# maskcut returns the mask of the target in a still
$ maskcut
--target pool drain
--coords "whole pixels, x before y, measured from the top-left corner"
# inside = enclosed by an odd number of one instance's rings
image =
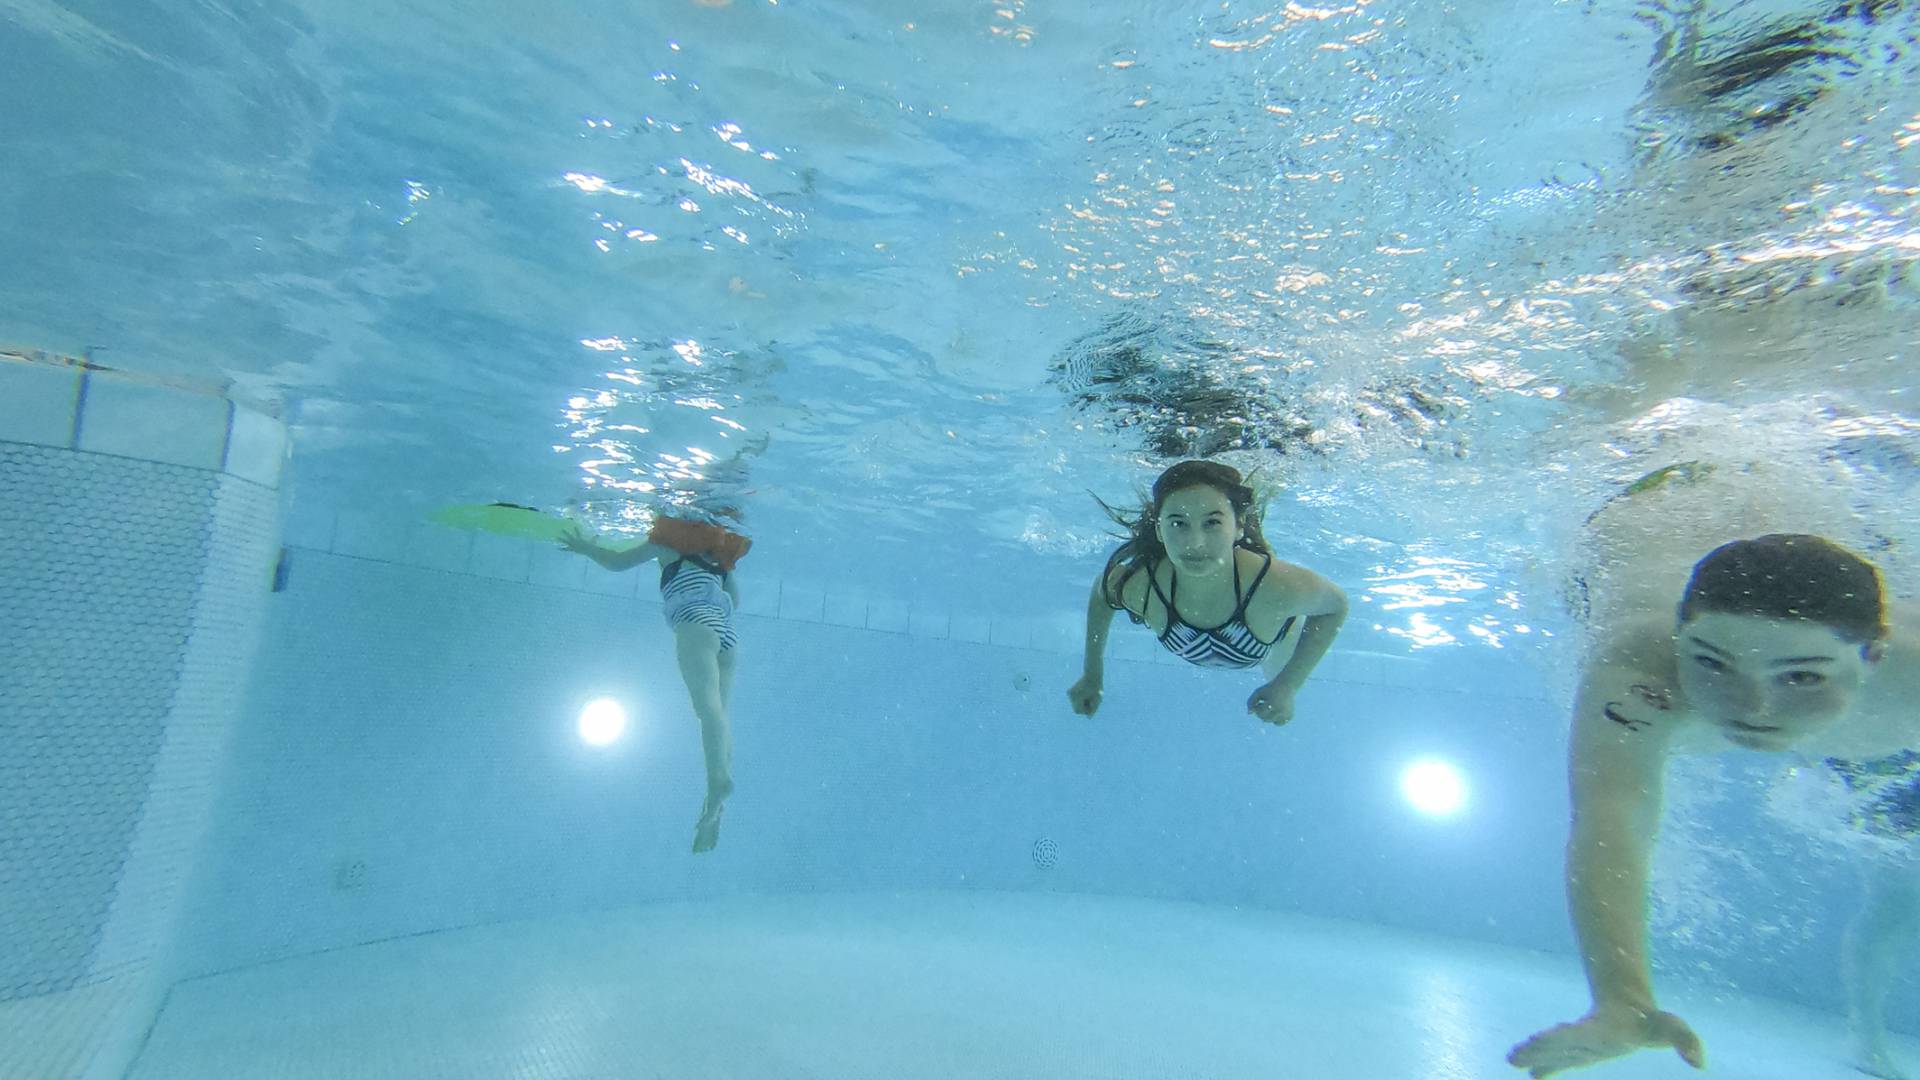
[[[1031,854],[1034,864],[1041,869],[1049,869],[1056,865],[1059,855],[1059,849],[1057,843],[1051,839],[1043,837],[1034,841]]]

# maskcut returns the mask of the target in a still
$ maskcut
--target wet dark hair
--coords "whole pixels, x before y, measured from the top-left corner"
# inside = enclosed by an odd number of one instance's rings
[[[1887,636],[1880,575],[1871,562],[1822,537],[1804,534],[1771,534],[1752,539],[1733,541],[1715,549],[1696,564],[1678,612],[1681,623],[1708,612],[1803,620],[1829,626],[1847,643],[1869,644]]]
[[[1152,486],[1150,501],[1135,512],[1123,511],[1095,497],[1109,516],[1126,530],[1126,538],[1109,559],[1101,578],[1103,590],[1116,564],[1126,564],[1120,586],[1142,568],[1166,558],[1166,552],[1157,535],[1156,528],[1163,503],[1175,493],[1197,487],[1213,488],[1226,498],[1243,529],[1234,546],[1272,555],[1272,548],[1262,533],[1256,493],[1235,468],[1217,462],[1195,459],[1177,463],[1162,472]],[[1110,605],[1119,608],[1116,595],[1106,596]]]

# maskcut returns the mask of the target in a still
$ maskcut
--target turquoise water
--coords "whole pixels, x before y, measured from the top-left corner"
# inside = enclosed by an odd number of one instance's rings
[[[1565,697],[1581,631],[1567,604],[1582,522],[1636,477],[1679,460],[1767,460],[1820,487],[1908,596],[1919,424],[1911,404],[1916,192],[1914,15],[1897,5],[1542,3],[1165,4],[708,2],[355,6],[324,3],[155,7],[0,0],[0,338],[155,376],[210,381],[282,412],[293,450],[281,493],[293,586],[271,614],[179,949],[188,977],[428,929],[720,891],[981,888],[1102,892],[1267,906],[1564,953],[1558,874]],[[1240,715],[1249,686],[1160,664],[1122,622],[1114,741],[1022,731],[1062,723],[1084,590],[1112,539],[1091,493],[1124,502],[1171,460],[1205,453],[1262,473],[1275,548],[1345,586],[1356,611],[1294,728],[1263,741]],[[644,587],[428,531],[434,508],[495,499],[535,505],[629,532],[660,507],[739,506],[756,545],[742,582],[761,645],[741,684],[743,796],[716,872],[672,862],[697,756]],[[1662,972],[1831,1011],[1852,870],[1771,796],[1768,761],[1700,763],[1710,796],[1675,807],[1667,842],[1692,857],[1655,886]],[[610,767],[557,736],[592,687],[624,693],[657,742]],[[1469,811],[1445,826],[1409,814],[1393,777],[1421,754],[1454,761],[1473,786]],[[1039,839],[1063,846],[1060,875],[1026,879]],[[662,830],[643,867],[620,864],[636,828]],[[1914,1027],[1914,985],[1900,984],[1895,1026]],[[1418,904],[1404,894],[1421,879],[1448,883]],[[807,821],[834,821],[812,857]]]
[[[1685,423],[1650,410],[1678,396],[1724,408],[1710,423],[1802,449],[1850,438],[1904,464],[1912,437],[1899,404],[1912,201],[1904,19],[1835,21],[1833,54],[1711,98],[1694,70],[1787,16],[1753,4],[1680,10],[1594,3],[1106,10],[955,4],[900,18],[880,5],[678,4],[645,16],[612,4],[533,17],[508,4],[372,12],[304,4],[178,14],[9,3],[14,101],[3,132],[13,153],[36,163],[9,183],[8,332],[28,342],[151,370],[216,373],[288,403],[299,452],[297,483],[317,501],[414,511],[493,497],[617,516],[629,482],[671,485],[678,464],[768,439],[750,472],[763,558],[798,567],[851,551],[881,579],[913,572],[939,593],[1064,596],[1104,537],[1084,492],[1127,495],[1157,449],[1249,443],[1276,458],[1290,552],[1360,589],[1411,590],[1419,600],[1378,620],[1404,638],[1527,645],[1514,624],[1545,625],[1565,538],[1551,530],[1665,459],[1657,444]],[[1172,372],[1127,375],[1081,406],[1090,350],[1131,328]],[[1799,86],[1823,91],[1789,123],[1759,128],[1753,104]]]

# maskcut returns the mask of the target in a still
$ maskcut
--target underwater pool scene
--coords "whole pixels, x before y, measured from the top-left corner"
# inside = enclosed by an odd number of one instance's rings
[[[1901,0],[1116,0],[555,0],[0,1],[0,1080],[1067,1080],[1920,1079],[1920,4]]]

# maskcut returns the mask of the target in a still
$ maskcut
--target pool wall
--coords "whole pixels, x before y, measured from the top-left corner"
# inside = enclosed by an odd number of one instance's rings
[[[279,525],[277,486],[287,441],[279,419],[219,387],[157,380],[27,349],[0,349],[0,668],[0,954],[0,1077],[120,1077],[175,976],[172,950],[179,911],[209,817],[224,750],[240,707],[272,577]]]
[[[360,553],[294,547],[287,591],[277,596],[246,726],[237,742],[186,950],[202,973],[379,939],[503,919],[717,893],[941,888],[1081,891],[1279,907],[1548,948],[1566,947],[1557,858],[1564,828],[1561,766],[1509,770],[1509,760],[1553,759],[1563,723],[1539,699],[1429,687],[1427,666],[1335,652],[1300,698],[1298,722],[1282,731],[1252,721],[1243,707],[1258,678],[1204,673],[1159,660],[1149,635],[1120,622],[1101,714],[1079,718],[1065,704],[1078,656],[1063,649],[956,639],[952,613],[895,611],[872,630],[874,600],[754,578],[752,559],[743,565],[742,659],[733,709],[737,784],[719,851],[695,859],[687,849],[703,786],[698,736],[654,597],[651,567],[618,576],[530,545],[450,534],[465,568],[436,570]],[[1454,760],[1474,785],[1471,810],[1455,822],[1422,819],[1397,794],[1398,767],[1428,753]],[[586,746],[573,729],[582,704],[602,694],[622,700],[633,718],[626,738],[605,750]],[[377,528],[397,559],[425,545]]]

